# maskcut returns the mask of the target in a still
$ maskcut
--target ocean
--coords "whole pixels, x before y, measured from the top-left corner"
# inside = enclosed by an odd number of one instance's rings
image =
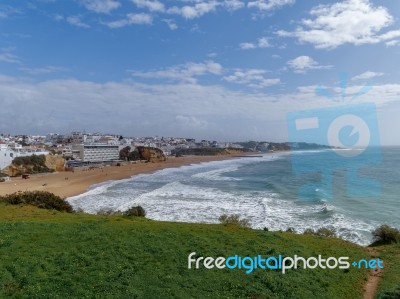
[[[382,159],[379,163],[365,163],[360,169],[359,175],[371,178],[380,185],[380,191],[376,194],[371,194],[354,196],[347,194],[349,187],[346,183],[346,170],[354,159],[347,159],[342,168],[335,159],[330,159],[332,152],[328,150],[269,153],[256,157],[247,157],[221,161],[216,161],[161,170],[153,173],[137,175],[125,180],[107,182],[94,186],[86,193],[67,199],[75,209],[79,208],[88,213],[96,213],[101,210],[125,210],[132,206],[140,205],[145,208],[148,218],[156,220],[184,222],[218,223],[219,216],[223,214],[239,214],[250,221],[252,227],[257,229],[282,230],[292,227],[299,233],[308,228],[316,229],[323,227],[334,229],[341,238],[362,245],[369,245],[372,241],[371,230],[382,224],[400,228],[400,147],[384,147],[380,150]],[[331,173],[331,180],[300,194],[301,187],[311,181],[316,182],[320,181],[321,164],[325,170],[334,169]],[[298,161],[307,166],[307,173],[295,173],[293,161]],[[350,186],[363,192],[363,184]],[[365,161],[369,161],[369,157],[365,156]]]

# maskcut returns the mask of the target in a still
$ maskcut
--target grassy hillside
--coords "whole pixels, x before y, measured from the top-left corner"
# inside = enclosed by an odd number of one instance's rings
[[[370,257],[365,249],[341,240],[314,236],[246,229],[232,226],[173,223],[152,221],[144,219],[132,219],[114,216],[98,216],[65,213],[40,209],[30,206],[13,206],[0,203],[0,297],[33,298],[241,298],[361,298],[368,271],[352,268],[345,270],[334,269],[330,270],[290,270],[284,275],[278,270],[256,270],[247,276],[243,269],[227,270],[207,269],[187,270],[187,255],[194,251],[203,256],[257,255],[316,256],[349,256],[350,260]]]
[[[394,243],[396,244],[385,245],[374,247],[377,249],[379,256],[385,263],[385,268],[383,273],[382,278],[378,287],[378,292],[376,297],[380,299],[391,299],[400,298],[400,243]]]

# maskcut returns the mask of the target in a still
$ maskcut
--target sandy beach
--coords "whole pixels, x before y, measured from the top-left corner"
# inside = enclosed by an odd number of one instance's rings
[[[139,163],[120,166],[109,166],[102,169],[98,168],[90,170],[77,170],[73,172],[61,172],[46,174],[31,175],[29,179],[23,179],[20,177],[11,178],[11,181],[0,183],[0,195],[4,195],[20,191],[34,191],[38,190],[51,192],[63,198],[77,195],[86,192],[92,185],[111,180],[118,180],[128,178],[134,175],[156,171],[166,168],[170,168],[210,161],[222,160],[234,158],[234,156],[226,155],[222,156],[188,156],[175,158],[170,156],[167,161],[154,163]]]

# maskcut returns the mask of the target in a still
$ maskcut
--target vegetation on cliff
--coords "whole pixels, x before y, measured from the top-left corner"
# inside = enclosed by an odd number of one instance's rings
[[[25,192],[21,192],[10,194],[4,196],[0,196],[0,202],[2,202],[13,205],[30,205],[35,206],[39,208],[46,209],[52,209],[57,210],[63,212],[67,212],[71,213],[73,210],[71,205],[67,202],[58,196],[52,193],[44,191],[27,191]]]
[[[43,173],[54,172],[54,169],[49,168],[46,164],[46,155],[32,155],[30,156],[16,157],[12,162],[12,164],[3,170],[3,171],[11,176],[18,176],[24,173],[34,174],[39,173]]]
[[[140,156],[139,151],[135,147],[132,151],[130,146],[126,146],[120,150],[119,156],[120,160],[127,161],[135,161],[140,160]]]

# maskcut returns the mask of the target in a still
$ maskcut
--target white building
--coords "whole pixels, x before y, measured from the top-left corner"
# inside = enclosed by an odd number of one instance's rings
[[[32,150],[25,150],[20,147],[12,148],[10,148],[7,144],[1,143],[0,144],[0,170],[4,169],[5,168],[11,164],[13,160],[17,157],[36,155],[48,155],[49,153],[48,151],[40,150],[42,149]]]
[[[12,160],[16,157],[13,155],[15,155],[14,151],[13,151],[9,148],[8,148],[7,144],[0,144],[0,170],[4,169],[6,167],[12,163]]]
[[[84,162],[101,162],[106,161],[119,160],[119,145],[97,144],[77,144],[72,146],[72,152],[75,159]]]

